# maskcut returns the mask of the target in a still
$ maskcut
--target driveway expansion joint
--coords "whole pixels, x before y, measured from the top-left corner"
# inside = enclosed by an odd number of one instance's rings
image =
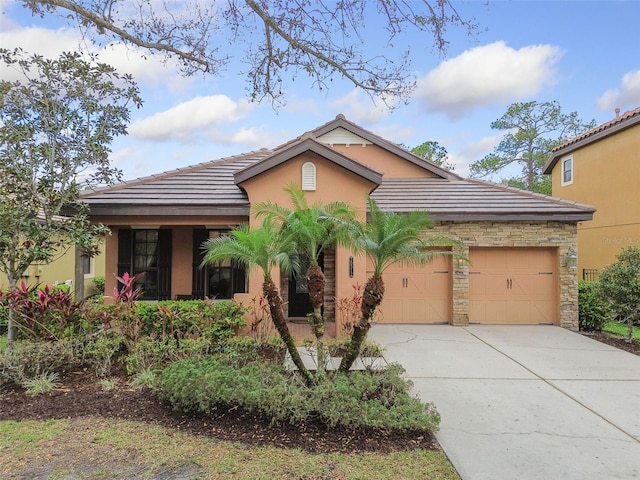
[[[640,443],[640,438],[637,437],[598,412],[556,385],[549,379],[543,377],[519,361],[490,343],[489,343],[465,327],[463,327],[465,331],[493,350],[509,359],[563,395],[581,406],[613,427],[637,443]],[[571,379],[574,380],[581,380],[579,379]]]

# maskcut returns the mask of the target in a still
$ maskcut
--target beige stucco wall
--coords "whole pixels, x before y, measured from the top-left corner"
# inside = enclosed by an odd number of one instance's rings
[[[558,251],[557,265],[559,297],[557,325],[577,331],[578,325],[577,281],[576,270],[567,267],[564,260],[569,249],[576,246],[576,225],[558,222],[535,223],[523,222],[470,222],[466,223],[438,222],[430,234],[445,234],[460,240],[464,245],[460,253],[468,257],[470,247],[557,247]],[[469,325],[469,266],[454,269],[453,282],[453,325]]]
[[[276,167],[266,173],[243,182],[241,186],[245,189],[252,205],[264,202],[273,202],[290,209],[291,205],[289,194],[282,189],[291,181],[300,186],[302,165],[310,160],[316,167],[316,190],[306,192],[305,196],[309,204],[320,202],[325,203],[336,200],[345,201],[354,207],[360,220],[366,219],[366,198],[375,185],[371,182],[311,152],[307,152]],[[364,256],[354,256],[354,278],[348,277],[348,259],[351,253],[343,248],[338,248],[335,255],[336,283],[334,295],[338,298],[352,296],[352,283],[358,282],[362,284],[366,281],[366,262]],[[253,273],[249,280],[249,292],[261,292],[262,275]],[[281,285],[280,271],[273,271],[272,276],[276,285]],[[250,223],[255,224],[262,221],[252,217]],[[363,148],[359,146],[352,148]]]
[[[583,269],[599,269],[613,262],[621,249],[632,245],[640,246],[640,124],[587,146],[562,157],[555,166],[552,173],[553,195],[559,197],[592,205],[597,208],[592,221],[582,222],[578,225],[578,272],[581,278]],[[574,180],[572,184],[562,186],[562,161],[568,157],[573,157]]]
[[[33,264],[27,270],[23,278],[30,285],[36,284],[47,285],[60,284],[71,281],[72,286],[75,285],[75,247],[70,247],[67,251],[57,254],[54,261],[48,264]],[[85,296],[94,293],[92,281],[96,276],[105,276],[105,250],[104,245],[100,247],[100,254],[93,259],[94,265],[93,274],[84,276],[84,288]],[[8,281],[6,276],[0,271],[0,288],[4,288],[8,286]]]
[[[432,173],[409,162],[403,159],[390,154],[389,152],[373,144],[362,145],[354,144],[349,146],[343,145],[332,145],[335,150],[366,165],[376,171],[384,174],[385,178],[427,178],[436,177]]]

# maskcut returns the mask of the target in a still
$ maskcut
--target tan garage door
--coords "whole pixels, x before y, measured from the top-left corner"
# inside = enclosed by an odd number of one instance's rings
[[[422,266],[405,266],[393,265],[384,272],[383,277],[385,284],[385,295],[380,308],[381,313],[375,319],[381,323],[449,323],[452,315],[452,302],[451,261],[449,257],[438,256],[429,264]]]
[[[552,248],[471,248],[470,252],[469,283],[469,294],[470,306],[469,319],[470,323],[492,324],[558,324],[557,304],[558,294],[556,265],[557,261],[557,250]]]

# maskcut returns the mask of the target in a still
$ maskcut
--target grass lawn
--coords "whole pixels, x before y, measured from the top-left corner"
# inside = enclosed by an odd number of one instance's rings
[[[602,331],[626,337],[628,329],[628,325],[618,322],[612,321],[606,323],[603,327]],[[633,338],[639,340],[640,340],[640,327],[634,326],[633,331]]]
[[[80,418],[74,419],[17,422],[0,421],[0,447],[3,459],[0,469],[0,478],[16,475],[20,478],[48,478],[111,479],[132,477],[139,478],[256,479],[390,479],[425,479],[460,480],[458,476],[443,452],[422,450],[405,451],[386,454],[311,454],[300,450],[265,447],[259,448],[186,433],[149,424],[102,418]]]

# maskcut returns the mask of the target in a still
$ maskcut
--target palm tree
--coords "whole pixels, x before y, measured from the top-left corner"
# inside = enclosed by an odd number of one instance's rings
[[[353,237],[350,233],[355,220],[355,212],[348,203],[339,201],[330,202],[325,204],[319,202],[309,205],[305,197],[304,191],[296,184],[289,184],[284,189],[289,195],[294,209],[288,209],[273,202],[265,202],[254,206],[254,213],[258,216],[264,216],[272,219],[281,226],[281,231],[293,237],[298,255],[309,259],[309,266],[306,273],[310,301],[313,311],[310,321],[316,341],[318,371],[321,375],[325,368],[324,345],[323,341],[325,320],[322,314],[325,286],[325,276],[319,264],[320,257],[326,248],[338,245],[349,245]]]
[[[311,383],[313,379],[303,362],[294,340],[288,328],[283,308],[283,300],[271,276],[272,269],[279,266],[283,272],[288,273],[297,269],[298,265],[293,261],[291,256],[294,247],[293,238],[285,232],[277,232],[270,218],[265,218],[261,226],[253,229],[247,225],[243,225],[232,231],[230,236],[218,237],[207,240],[203,245],[206,251],[202,264],[232,259],[249,268],[256,266],[263,271],[263,295],[268,302],[271,316],[277,330],[291,356],[292,360],[307,383]]]
[[[452,255],[450,251],[434,250],[434,247],[459,246],[457,241],[444,237],[432,237],[424,240],[424,232],[433,225],[427,211],[416,211],[402,215],[391,212],[383,212],[374,200],[368,197],[368,222],[362,225],[360,234],[357,240],[358,250],[363,251],[373,262],[373,273],[366,283],[364,288],[359,321],[355,324],[349,345],[339,367],[341,371],[348,371],[359,354],[371,325],[371,320],[377,308],[383,300],[385,289],[382,275],[386,268],[395,263],[412,264],[426,264],[436,255]]]

